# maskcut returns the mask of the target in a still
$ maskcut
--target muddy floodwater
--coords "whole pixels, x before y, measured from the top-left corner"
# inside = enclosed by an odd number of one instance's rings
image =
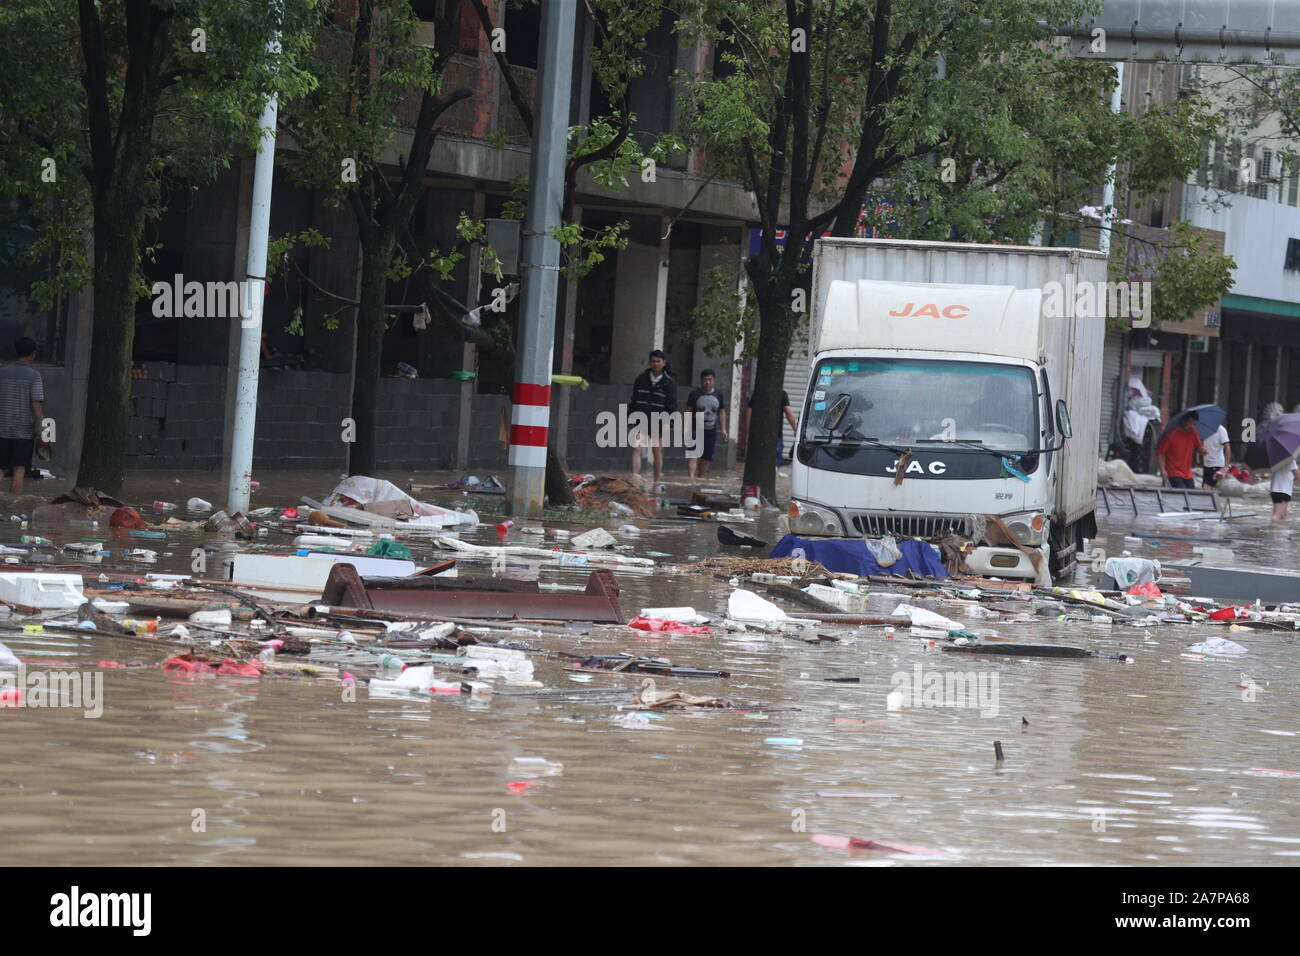
[[[711,636],[671,636],[596,626],[588,637],[542,637],[533,646],[593,654],[629,651],[732,673],[729,679],[659,678],[658,687],[729,698],[745,709],[633,716],[629,698],[643,674],[573,674],[559,660],[535,658],[543,691],[490,698],[371,699],[362,681],[352,701],[327,681],[177,676],[157,668],[171,648],[94,635],[23,634],[20,622],[1,621],[0,640],[25,662],[56,661],[94,671],[101,661],[155,666],[103,667],[102,716],[89,720],[72,708],[0,709],[0,823],[7,864],[859,865],[1030,864],[1121,865],[1293,865],[1300,861],[1300,709],[1296,634],[1202,626],[1114,626],[1043,619],[1029,624],[969,619],[967,626],[1017,640],[1073,643],[1136,661],[1003,658],[947,653],[905,631],[828,624],[815,630],[840,640],[813,644],[783,635],[716,632]],[[1228,521],[1150,518],[1104,522],[1105,548],[1168,561],[1189,558],[1196,543],[1233,549],[1239,565],[1294,567],[1300,524],[1269,526],[1267,498],[1256,515]],[[623,611],[688,604],[709,615],[724,611],[730,586],[708,575],[618,572]],[[642,535],[621,542],[667,566],[718,554],[715,523],[636,519]],[[994,695],[966,706],[886,708],[895,674],[914,675],[972,671]],[[224,497],[214,476],[133,479],[122,496],[132,502]],[[337,475],[262,475],[254,507],[328,495]],[[105,568],[187,572],[192,548],[217,536],[175,532],[165,542],[131,541],[163,552],[155,565],[106,562]],[[22,530],[8,515],[27,511],[67,485],[48,481],[29,485],[30,496],[0,499],[0,543],[16,545]],[[944,854],[851,853],[813,843],[815,833],[921,845]],[[1249,649],[1243,658],[1195,660],[1179,656],[1209,636],[1229,636]],[[26,530],[63,542],[108,537],[106,528],[31,526]],[[908,596],[876,588],[866,610],[885,615]],[[581,584],[587,573],[545,567],[540,581]],[[773,543],[777,516],[767,512],[745,530]],[[494,520],[463,537],[495,545]],[[961,604],[916,602],[963,621]],[[1006,760],[995,766],[993,741],[1001,741]]]

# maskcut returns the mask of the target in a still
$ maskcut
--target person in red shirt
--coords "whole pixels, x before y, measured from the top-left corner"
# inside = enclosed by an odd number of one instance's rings
[[[1162,473],[1167,477],[1171,488],[1195,489],[1195,482],[1192,469],[1194,455],[1201,447],[1201,441],[1197,427],[1199,416],[1194,412],[1189,412],[1177,427],[1170,429],[1164,436],[1157,447],[1156,451],[1160,461]]]

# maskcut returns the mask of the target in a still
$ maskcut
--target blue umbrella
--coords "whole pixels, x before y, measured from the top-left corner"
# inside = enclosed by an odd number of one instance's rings
[[[1300,450],[1300,414],[1281,414],[1259,425],[1255,443],[1247,445],[1244,460],[1251,467],[1257,469],[1272,469],[1293,456]]]
[[[1204,404],[1185,409],[1171,417],[1162,436],[1170,430],[1178,426],[1190,413],[1194,412],[1198,415],[1197,430],[1200,438],[1204,440],[1216,433],[1219,427],[1223,425],[1227,417],[1227,412],[1215,404]]]

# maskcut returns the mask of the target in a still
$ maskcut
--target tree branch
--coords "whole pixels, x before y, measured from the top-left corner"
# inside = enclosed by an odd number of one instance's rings
[[[671,233],[673,225],[690,209],[706,187],[713,181],[717,174],[712,174],[703,181],[686,205],[680,209],[678,213],[671,218],[668,223],[667,228],[660,241],[667,240]]]
[[[492,52],[507,86],[511,100],[516,109],[530,139],[533,135],[534,119],[532,110],[515,78],[510,64],[504,52],[493,49]],[[489,12],[483,0],[471,0],[490,48],[492,44],[492,33],[494,29]]]

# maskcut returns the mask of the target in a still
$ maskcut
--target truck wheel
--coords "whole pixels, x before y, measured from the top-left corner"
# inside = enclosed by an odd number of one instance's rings
[[[1054,579],[1064,577],[1073,572],[1079,557],[1078,550],[1083,538],[1096,537],[1096,523],[1095,512],[1088,515],[1069,525],[1052,530],[1049,538],[1050,552],[1049,569]]]

